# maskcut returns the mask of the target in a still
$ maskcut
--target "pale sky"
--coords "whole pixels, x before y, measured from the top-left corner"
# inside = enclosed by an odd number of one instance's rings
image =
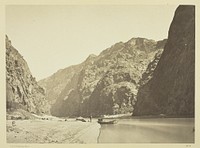
[[[98,55],[101,51],[120,41],[125,42],[134,37],[142,37],[157,40],[167,39],[169,27],[173,18],[177,5],[130,5],[113,6],[111,5],[74,5],[58,6],[20,5],[12,6],[6,6],[6,33],[11,41],[13,46],[17,49],[27,62],[31,71],[33,76],[38,80],[48,77],[60,69],[83,62],[90,54],[94,54]]]

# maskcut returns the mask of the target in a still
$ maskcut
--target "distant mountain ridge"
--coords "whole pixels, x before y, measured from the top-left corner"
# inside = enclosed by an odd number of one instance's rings
[[[132,104],[135,96],[137,93],[138,85],[143,73],[146,69],[148,64],[153,60],[156,53],[162,51],[166,42],[166,40],[156,42],[156,41],[143,38],[133,38],[126,42],[120,42],[101,52],[98,56],[90,55],[83,63],[60,70],[53,75],[38,82],[41,86],[45,87],[47,94],[47,99],[51,101],[53,99],[51,111],[52,115],[59,116],[87,116],[91,114],[95,116],[102,114],[115,114],[132,112],[133,108]],[[118,96],[121,94],[123,96]]]
[[[41,80],[38,82],[40,86],[44,87],[46,91],[46,96],[50,104],[54,104],[55,102],[55,100],[58,96],[65,87],[66,83],[70,83],[69,82],[76,72],[80,70],[81,65],[73,65],[75,66],[71,66],[64,69],[62,69],[58,71],[49,77]]]

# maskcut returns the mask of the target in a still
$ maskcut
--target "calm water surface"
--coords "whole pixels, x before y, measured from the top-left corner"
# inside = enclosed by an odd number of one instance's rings
[[[157,118],[153,119],[119,119],[117,124],[108,125],[101,125],[101,129],[100,134],[98,141],[100,143],[194,143],[194,130],[193,132],[194,124],[194,118]]]

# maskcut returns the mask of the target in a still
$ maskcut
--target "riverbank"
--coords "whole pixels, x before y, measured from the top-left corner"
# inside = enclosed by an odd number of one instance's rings
[[[97,140],[99,135],[100,129],[100,125],[96,122],[83,122],[72,120],[67,121],[61,120],[11,120],[7,120],[6,124],[7,128],[7,142],[10,143],[97,143]]]

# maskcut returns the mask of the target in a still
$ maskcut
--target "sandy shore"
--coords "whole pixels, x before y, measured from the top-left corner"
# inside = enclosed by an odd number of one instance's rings
[[[100,125],[96,122],[85,122],[70,120],[72,121],[57,121],[37,120],[7,120],[7,142],[10,143],[97,143],[97,140],[99,135],[100,129]]]

